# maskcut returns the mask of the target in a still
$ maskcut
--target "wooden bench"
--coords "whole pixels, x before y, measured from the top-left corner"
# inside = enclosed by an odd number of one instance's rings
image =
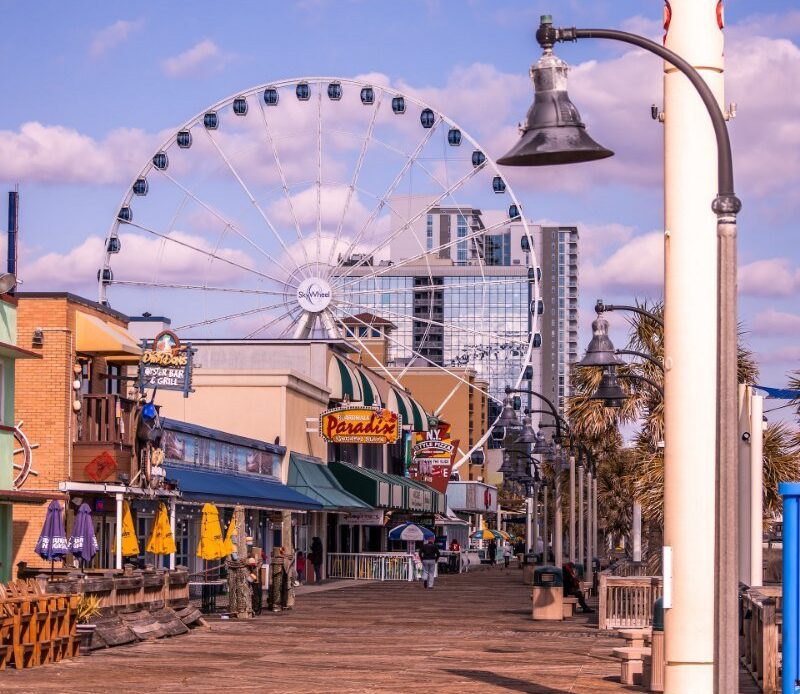
[[[625,646],[613,649],[612,654],[621,659],[621,683],[630,685],[639,684],[637,675],[642,675],[643,671],[643,656],[651,654],[651,648],[637,648]]]
[[[574,597],[569,596],[565,596],[563,599],[563,618],[570,618],[574,616],[575,610],[578,603],[578,599]]]

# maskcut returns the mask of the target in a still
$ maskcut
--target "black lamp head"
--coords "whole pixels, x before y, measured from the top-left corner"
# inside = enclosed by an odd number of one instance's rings
[[[503,407],[500,415],[496,423],[496,426],[507,427],[514,427],[519,426],[519,421],[513,406],[513,397],[509,394],[507,394],[503,401]]]
[[[608,335],[609,323],[602,315],[598,315],[592,323],[592,330],[593,336],[587,348],[585,356],[577,365],[582,367],[597,366],[607,367],[608,366],[617,366],[625,363],[615,354],[615,348]]]
[[[497,161],[498,164],[512,166],[540,166],[587,162],[613,156],[613,152],[601,146],[589,136],[577,110],[567,94],[567,81],[568,65],[552,53],[552,45],[545,45],[543,54],[537,64],[531,67],[530,73],[535,92],[534,101],[528,112],[525,123],[521,127],[521,138],[513,148]]]
[[[606,407],[622,407],[627,397],[627,395],[620,385],[615,366],[609,364],[604,370],[601,382],[594,394],[590,398],[597,400],[603,400]]]
[[[522,430],[519,437],[513,441],[514,444],[527,444],[536,443],[538,439],[536,433],[533,428],[530,415],[526,415],[523,419],[522,424]]]

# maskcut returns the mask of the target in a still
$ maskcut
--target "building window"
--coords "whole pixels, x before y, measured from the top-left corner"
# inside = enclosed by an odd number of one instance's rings
[[[120,395],[121,390],[121,382],[120,378],[121,374],[121,367],[117,364],[108,364],[107,369],[106,390],[106,394]]]
[[[463,239],[467,236],[467,228],[466,217],[463,215],[457,215],[457,239]],[[457,244],[457,263],[467,263],[467,242],[464,240],[460,240]]]
[[[427,215],[426,236],[426,249],[429,251],[433,249],[433,217],[432,213]]]

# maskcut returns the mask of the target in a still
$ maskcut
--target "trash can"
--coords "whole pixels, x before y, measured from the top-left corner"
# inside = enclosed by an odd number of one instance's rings
[[[534,569],[532,595],[532,616],[533,620],[554,621],[561,621],[563,617],[563,577],[561,568],[553,566],[541,566]]]
[[[664,615],[663,598],[658,598],[653,604],[653,616],[651,648],[651,655],[644,658],[643,679],[645,685],[653,692],[663,692],[665,680],[665,654],[664,631]]]

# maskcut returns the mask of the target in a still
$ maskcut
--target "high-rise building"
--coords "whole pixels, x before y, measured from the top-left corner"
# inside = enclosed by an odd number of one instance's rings
[[[395,326],[389,346],[388,362],[395,366],[472,367],[496,400],[502,400],[505,386],[514,383],[524,367],[525,354],[532,326],[531,309],[539,312],[539,335],[532,357],[532,379],[522,384],[546,395],[563,407],[563,397],[568,394],[568,364],[577,357],[577,229],[565,227],[529,227],[541,273],[541,298],[548,300],[538,306],[533,305],[531,255],[525,242],[523,224],[509,218],[508,211],[432,205],[410,225],[404,208],[417,209],[426,202],[417,198],[398,197],[392,200],[392,231],[399,230],[381,256],[366,258],[360,255],[345,262],[341,272],[351,277],[342,296],[342,305],[353,313],[365,311],[391,321]]]
[[[544,303],[544,310],[540,320],[542,339],[540,362],[541,393],[547,397],[563,412],[566,398],[570,395],[570,367],[578,358],[578,233],[577,227],[557,226],[536,227],[533,234],[537,258],[542,271],[541,297]]]

